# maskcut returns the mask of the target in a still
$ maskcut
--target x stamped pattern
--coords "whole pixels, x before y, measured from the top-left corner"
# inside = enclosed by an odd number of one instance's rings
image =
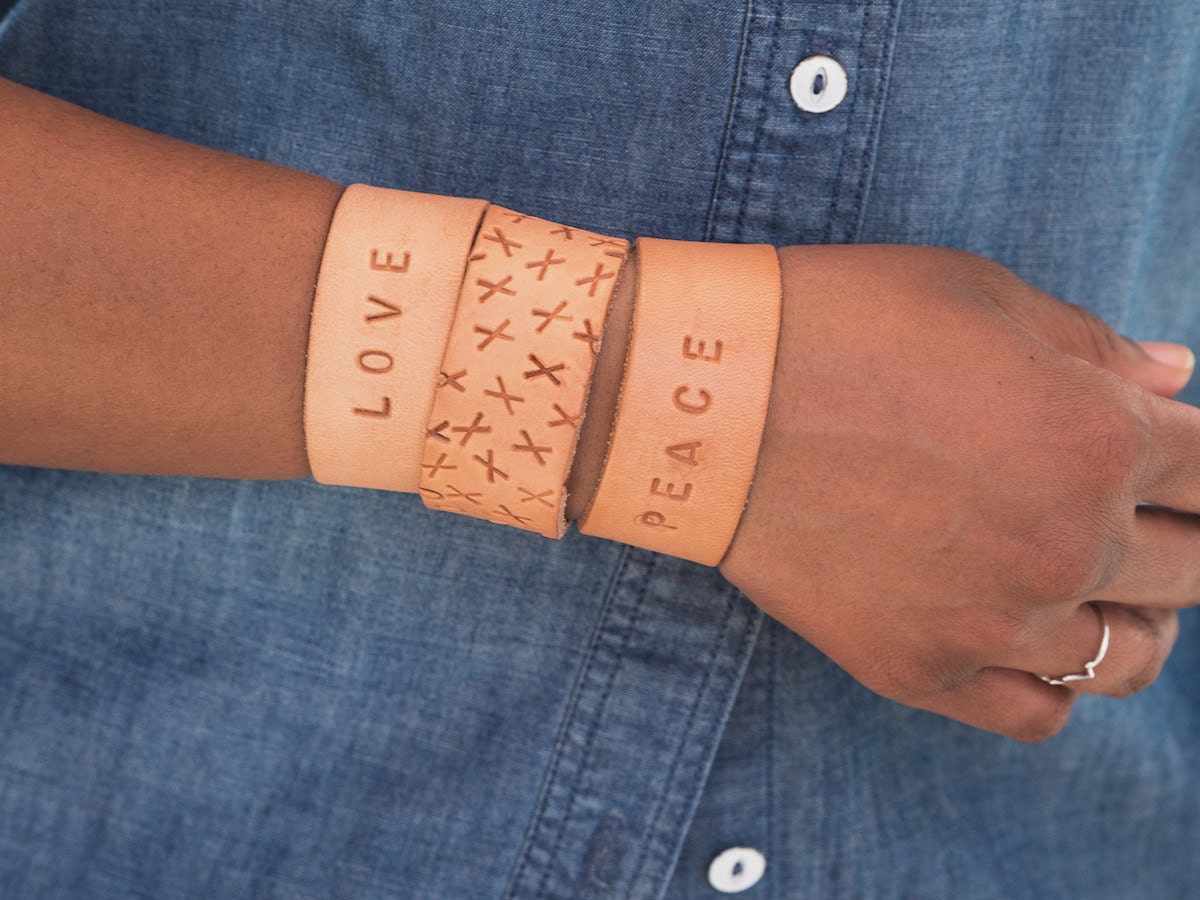
[[[627,242],[491,206],[484,216],[468,262],[437,385],[426,437],[420,493],[426,505],[559,537],[565,532],[565,485],[578,436],[579,425],[610,300],[628,250]]]

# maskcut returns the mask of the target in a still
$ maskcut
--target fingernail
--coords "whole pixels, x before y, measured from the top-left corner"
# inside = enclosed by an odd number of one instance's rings
[[[1143,350],[1150,356],[1158,362],[1181,371],[1191,372],[1195,366],[1195,356],[1192,350],[1184,345],[1173,343],[1149,342],[1138,342]]]

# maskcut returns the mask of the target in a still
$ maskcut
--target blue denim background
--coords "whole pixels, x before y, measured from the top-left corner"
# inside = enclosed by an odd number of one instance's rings
[[[19,897],[707,897],[706,863],[725,846],[748,843],[767,854],[767,878],[747,896],[1174,897],[1194,895],[1200,874],[1199,626],[1192,614],[1157,685],[1129,702],[1084,698],[1063,736],[1028,748],[874,697],[797,637],[763,617],[713,570],[573,533],[561,542],[424,509],[416,498],[312,484],[122,477],[10,467],[0,470],[0,895]],[[615,234],[740,241],[933,243],[978,251],[1141,336],[1200,342],[1200,69],[1200,5],[1192,0],[1008,0],[990,3],[907,0],[632,2],[232,0],[220,3],[21,0],[0,30],[0,74],[153,130],[341,179],[486,198],[530,213]],[[799,112],[786,94],[791,67],[817,51],[837,57],[851,74],[844,105],[820,117]]]

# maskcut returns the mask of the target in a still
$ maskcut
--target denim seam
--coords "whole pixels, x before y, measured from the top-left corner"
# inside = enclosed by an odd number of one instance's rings
[[[766,64],[763,68],[763,76],[758,91],[758,103],[757,120],[754,126],[754,137],[746,163],[746,176],[743,188],[743,197],[739,212],[735,220],[733,232],[736,241],[743,241],[745,221],[750,204],[753,181],[752,174],[759,154],[769,102],[768,93],[780,42],[781,20],[782,11],[778,2],[775,7],[771,38]]]
[[[737,241],[742,239],[749,200],[749,190],[768,104],[766,94],[770,73],[769,68],[756,62],[765,35],[758,35],[752,21],[759,16],[760,4],[752,0],[745,22],[744,42],[740,62],[740,73],[729,119],[730,127],[723,150],[722,169],[716,182],[711,208],[708,238]],[[773,60],[779,38],[780,13],[777,6],[771,28],[771,44],[767,55]],[[750,85],[749,71],[762,69],[754,86]]]
[[[652,847],[665,861],[657,894],[661,896],[665,892],[709,775],[716,750],[756,644],[764,615],[755,608],[750,612],[746,624],[734,634],[730,623],[743,617],[735,615],[741,602],[739,591],[733,589],[727,592],[728,599],[719,637],[713,644],[713,648],[685,726],[680,733],[679,748],[672,761],[663,790],[658,797],[646,830],[646,838],[633,875],[634,894],[641,885],[650,893],[656,876],[651,872],[642,872]],[[699,710],[705,700],[711,701],[709,685],[715,676],[732,682],[721,709],[721,728],[713,730],[713,741],[703,750],[704,756],[690,786],[672,788],[680,762],[691,752],[694,757],[704,742],[695,738]],[[663,809],[685,806],[673,820]],[[720,663],[723,658],[730,660],[727,664]]]
[[[557,735],[551,758],[530,823],[517,855],[516,864],[503,896],[513,898],[530,865],[530,854],[539,843],[539,834],[547,825],[546,818],[560,773],[565,764],[564,760],[582,697],[589,692],[588,684],[599,653],[599,647],[622,584],[631,566],[632,546],[622,546],[621,556],[614,570],[607,589],[604,604],[590,637],[585,661],[579,672]],[[567,820],[565,811],[558,816],[557,830],[549,859],[553,861],[553,856],[561,842],[561,834]],[[542,890],[549,868],[543,870],[538,886],[538,893]],[[643,594],[648,574],[641,578]]]
[[[890,0],[889,21],[886,26],[887,38],[881,42],[875,42],[876,62],[879,72],[874,87],[860,179],[854,202],[852,220],[847,235],[847,243],[857,243],[861,232],[867,200],[873,180],[877,151],[890,80],[896,36],[903,0]]]
[[[857,53],[860,72],[875,71],[870,84],[862,88],[862,97],[854,97],[848,114],[850,118],[843,136],[842,150],[829,202],[824,243],[843,243],[857,229],[865,196],[865,189],[874,167],[873,149],[877,144],[877,132],[881,116],[877,115],[881,105],[881,86],[887,74],[882,67],[882,51],[878,46],[880,42],[868,40],[876,31],[872,20],[881,3],[873,1],[865,10]],[[846,188],[852,169],[856,172],[851,197],[851,204],[846,215],[842,209],[842,201],[847,195]],[[864,65],[864,54],[869,48],[876,50],[871,65]],[[881,0],[888,3],[893,15],[898,9],[900,0]],[[860,108],[865,110],[860,125],[853,112]],[[852,223],[848,228],[839,227],[845,221]],[[846,239],[839,240],[839,233],[844,234]],[[887,56],[889,68],[891,57]],[[860,127],[864,133],[858,134]]]
[[[712,241],[716,213],[725,177],[737,108],[739,103],[745,71],[748,64],[749,44],[749,36],[755,0],[748,0],[743,20],[733,84],[731,88],[715,173],[703,235],[705,241]]]
[[[640,878],[649,850],[650,838],[648,833],[660,830],[656,827],[665,798],[674,780],[678,764],[683,753],[700,705],[720,652],[720,642],[714,642],[704,666],[704,674],[693,697],[684,726],[680,732],[680,740],[668,769],[664,789],[656,797],[641,844],[641,851],[633,868],[635,882]],[[722,636],[726,635],[733,612],[733,604],[727,600],[725,612],[720,629]]]
[[[872,53],[870,69],[874,74],[867,95],[864,99],[865,112],[864,125],[866,132],[862,137],[862,147],[856,140],[854,149],[857,157],[855,168],[857,176],[850,207],[845,214],[838,217],[849,222],[858,222],[861,207],[865,183],[870,174],[866,171],[867,162],[865,145],[870,144],[871,130],[874,124],[874,113],[881,79],[883,74],[879,67],[879,50],[876,44],[868,44],[867,36],[874,33],[874,16],[880,5],[874,1],[866,9],[863,26],[860,33],[860,41],[858,52],[860,61],[864,52],[869,49]]]
[[[830,244],[835,242],[835,223],[839,220],[838,212],[845,182],[848,175],[848,156],[855,123],[853,114],[854,108],[870,98],[849,97],[851,104],[847,111],[848,123],[842,134],[841,152],[839,158],[837,175],[834,180],[827,208],[825,235],[820,243]],[[864,50],[866,46],[870,11],[874,3],[868,5],[859,33],[860,39],[857,52],[860,73],[864,70],[862,63]],[[867,88],[856,88],[856,94]],[[862,77],[857,83],[862,85]]]
[[[581,748],[580,763],[573,776],[567,801],[549,858],[552,862],[561,847],[565,826],[569,823],[580,798],[579,784],[589,770],[588,761],[615,682],[625,660],[625,652],[631,635],[635,632],[644,604],[646,588],[653,570],[653,557],[645,563],[640,588],[631,599],[632,605],[629,618],[614,635],[621,637],[612,649],[611,663],[607,667],[607,677],[599,697],[595,714],[587,724],[586,737]],[[543,870],[537,893],[543,896],[543,888],[550,875],[550,865]]]
[[[780,849],[776,844],[776,824],[778,813],[778,801],[779,793],[776,789],[776,761],[775,757],[777,720],[776,692],[778,677],[778,643],[776,630],[772,627],[768,629],[766,637],[767,666],[766,711],[767,722],[766,779],[766,793],[765,804],[767,815],[765,842],[769,861],[782,859]],[[773,888],[780,883],[779,878],[767,880],[767,886],[773,895],[777,893]]]
[[[624,546],[606,595],[605,602],[590,639],[586,659],[575,685],[556,741],[551,765],[548,770],[541,797],[519,857],[519,870],[510,883],[510,889],[514,890],[525,868],[529,853],[537,843],[536,835],[552,801],[552,796],[562,768],[581,699],[588,691],[587,685],[595,665],[606,624],[616,603],[620,585],[629,567],[633,547]],[[562,836],[576,794],[573,790],[569,795],[568,805],[558,817],[557,830],[535,893],[541,894],[555,856],[561,844]],[[606,702],[612,679],[610,674],[609,686],[604,689],[597,715],[602,711]],[[594,721],[584,747],[589,749],[594,738],[595,725]],[[643,576],[643,592],[648,577]],[[622,640],[628,640],[628,627]]]
[[[679,823],[680,833],[664,880],[668,882],[673,875],[687,835],[690,830],[707,784],[726,728],[752,660],[766,616],[759,608],[751,603],[740,591],[736,591],[733,603],[742,603],[748,617],[742,639],[736,643],[731,654],[737,661],[731,674],[733,679],[731,687],[720,710],[719,726],[698,777],[698,787],[693,792],[683,817]]]

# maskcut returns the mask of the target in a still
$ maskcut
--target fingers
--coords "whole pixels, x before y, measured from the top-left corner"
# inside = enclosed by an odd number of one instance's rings
[[[1132,534],[1127,543],[1119,569],[1110,581],[1086,600],[1108,600],[1136,606],[1179,609],[1200,605],[1200,516],[1182,513],[1160,507],[1142,506],[1137,508]]]
[[[1134,414],[1123,426],[1129,433],[1120,436],[1135,444],[1138,438],[1150,438],[1136,474],[1146,490],[1135,500],[1200,514],[1200,408],[1168,401],[1190,382],[1196,362],[1193,352],[1185,345],[1157,342],[1137,342],[1119,333],[1085,308],[1064,302],[1022,281],[1010,272],[983,259],[978,277],[990,299],[1036,338],[1055,351],[1081,359],[1128,381],[1157,396],[1127,394],[1123,399],[1108,398]]]
[[[1177,613],[1173,610],[1157,609],[1137,609],[1117,604],[1102,604],[1105,619],[1110,629],[1109,643],[1103,660],[1094,667],[1095,678],[1065,685],[1076,692],[1125,698],[1147,688],[1157,679],[1174,645],[1179,629]]]
[[[1138,610],[1114,604],[1103,604],[1103,623],[1090,603],[1076,608],[1067,623],[1022,658],[1011,660],[1013,667],[982,668],[972,679],[946,692],[921,699],[920,707],[970,725],[1026,742],[1041,741],[1056,735],[1067,722],[1077,697],[1083,693],[1125,698],[1145,688],[1157,678],[1178,634],[1178,621],[1174,610]],[[1082,673],[1098,657],[1103,637],[1103,624],[1109,626],[1109,641],[1103,658],[1093,668],[1096,677],[1059,686],[1047,684],[1039,676],[1046,674],[1054,676]]]
[[[1150,402],[1145,406],[1153,438],[1150,444],[1151,457],[1145,465],[1145,474],[1137,499],[1142,502],[1156,504],[1183,512],[1200,513],[1200,408],[1181,403],[1147,398]]]
[[[1026,742],[1046,740],[1058,733],[1068,719],[1077,696],[1075,692],[1047,685],[1025,672],[1002,668],[988,668],[980,671],[972,681],[922,704],[923,708],[979,728]]]
[[[1011,283],[997,276],[1003,282],[999,289],[994,286],[990,294],[1001,307],[1046,345],[1058,351],[1084,360],[1105,369],[1162,397],[1173,397],[1186,386],[1194,370],[1195,358],[1189,349],[1181,345],[1152,342],[1139,343],[1115,331],[1092,313],[1080,306],[1064,302],[1012,276]]]
[[[1113,603],[1095,604],[1088,603],[1074,608],[1062,626],[1045,633],[1034,646],[1006,660],[1006,665],[1039,676],[1062,680],[1064,676],[1073,676],[1064,687],[1077,692],[1123,698],[1144,689],[1156,679],[1171,650],[1178,632],[1178,620],[1175,611],[1164,609],[1137,609]],[[1105,625],[1108,629],[1107,642],[1104,633]],[[1090,671],[1094,677],[1082,678]]]
[[[1143,385],[1142,386],[1163,397],[1174,397],[1188,384],[1195,368],[1196,360],[1193,351],[1187,346],[1175,343],[1139,341],[1138,345],[1144,352],[1157,362],[1162,364],[1170,370],[1174,377],[1180,379],[1178,387],[1172,388],[1164,384],[1160,390]]]

